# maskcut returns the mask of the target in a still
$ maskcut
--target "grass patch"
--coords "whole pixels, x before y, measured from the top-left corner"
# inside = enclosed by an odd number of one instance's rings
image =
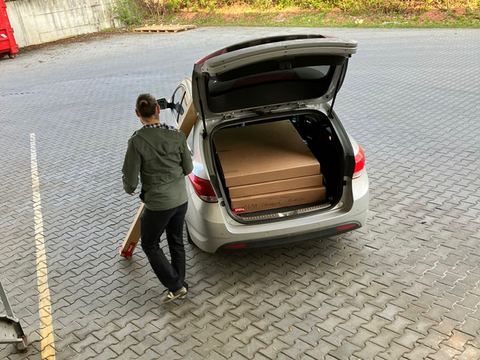
[[[412,12],[399,14],[394,12],[388,13],[357,12],[353,13],[345,12],[338,9],[330,11],[305,10],[288,8],[280,10],[260,10],[247,7],[233,11],[227,8],[210,11],[196,9],[196,11],[185,10],[167,14],[163,18],[163,23],[190,24],[201,26],[250,26],[285,27],[347,27],[372,28],[480,28],[480,12],[460,10],[456,12],[452,11],[434,10]]]
[[[273,26],[282,27],[380,27],[399,28],[409,27],[424,28],[445,27],[462,28],[480,28],[480,0],[462,0],[315,0],[165,0],[117,0],[113,8],[120,20],[131,27],[143,24],[193,24],[199,26]]]

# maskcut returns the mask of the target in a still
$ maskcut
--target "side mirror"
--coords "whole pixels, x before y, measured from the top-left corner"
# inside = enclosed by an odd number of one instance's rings
[[[164,98],[160,98],[162,99],[157,99],[157,103],[160,107],[161,110],[168,109],[168,108],[174,110],[181,115],[183,115],[184,111],[184,110],[181,104],[179,103],[174,104],[176,103],[167,102],[169,101]]]
[[[167,109],[169,104],[167,100],[164,98],[160,98],[162,99],[157,99],[157,103],[160,107],[161,110]]]
[[[180,104],[178,103],[174,105],[174,107],[178,114],[183,115],[184,111],[183,106]]]

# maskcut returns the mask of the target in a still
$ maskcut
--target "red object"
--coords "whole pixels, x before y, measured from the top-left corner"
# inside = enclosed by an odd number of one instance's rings
[[[349,224],[337,227],[336,229],[339,231],[343,231],[356,227],[358,227],[358,224],[352,223],[353,224]]]
[[[10,24],[4,0],[0,0],[0,58],[8,54],[12,58],[16,57],[16,53],[18,52],[18,45],[17,45],[14,37],[13,30]]]
[[[120,256],[126,258],[131,258],[133,254],[135,248],[137,244],[138,243],[131,242],[127,249],[124,249],[123,246],[121,247],[120,252]]]
[[[245,243],[241,243],[243,244],[239,244],[229,245],[224,248],[226,249],[242,249],[246,247],[248,245]]]

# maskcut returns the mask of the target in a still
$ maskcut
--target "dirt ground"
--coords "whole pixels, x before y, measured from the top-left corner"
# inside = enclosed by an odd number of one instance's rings
[[[469,11],[465,8],[456,8],[449,11],[433,9],[427,11],[420,9],[410,11],[402,15],[386,13],[352,15],[345,13],[338,7],[324,14],[322,23],[334,23],[340,25],[351,22],[369,24],[377,24],[394,19],[402,19],[402,23],[420,24],[426,22],[450,22],[458,20],[462,18],[467,18],[474,22],[480,22],[480,13],[478,9]],[[226,9],[218,12],[225,23],[232,23],[243,19],[255,21],[257,13],[245,8],[240,5],[234,5]],[[309,16],[323,15],[323,11],[313,10],[306,10],[284,9],[286,10],[266,11],[264,13],[267,19],[270,12],[273,21],[283,22],[287,22],[288,19],[298,17],[302,15]],[[176,16],[178,21],[191,22],[201,21],[206,18],[213,17],[218,14],[204,11],[181,10]],[[354,21],[362,18],[361,22]]]
[[[116,29],[112,30],[94,33],[78,35],[64,38],[50,42],[34,45],[23,47],[19,49],[19,54],[34,51],[52,46],[64,46],[72,43],[87,42],[95,41],[100,39],[118,35],[119,34],[129,33],[133,30],[127,29]]]

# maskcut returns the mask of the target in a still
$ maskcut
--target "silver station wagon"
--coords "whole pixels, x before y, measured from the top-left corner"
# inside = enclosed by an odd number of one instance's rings
[[[205,57],[194,64],[192,77],[181,81],[170,100],[159,99],[160,104],[168,123],[174,123],[186,133],[195,169],[188,177],[187,186],[189,197],[188,211],[185,218],[188,240],[206,252],[274,246],[278,247],[288,244],[336,235],[359,228],[366,223],[369,199],[369,186],[363,151],[357,142],[349,135],[333,110],[335,99],[345,77],[349,59],[356,52],[357,42],[319,35],[288,35],[255,39],[227,47]]]

